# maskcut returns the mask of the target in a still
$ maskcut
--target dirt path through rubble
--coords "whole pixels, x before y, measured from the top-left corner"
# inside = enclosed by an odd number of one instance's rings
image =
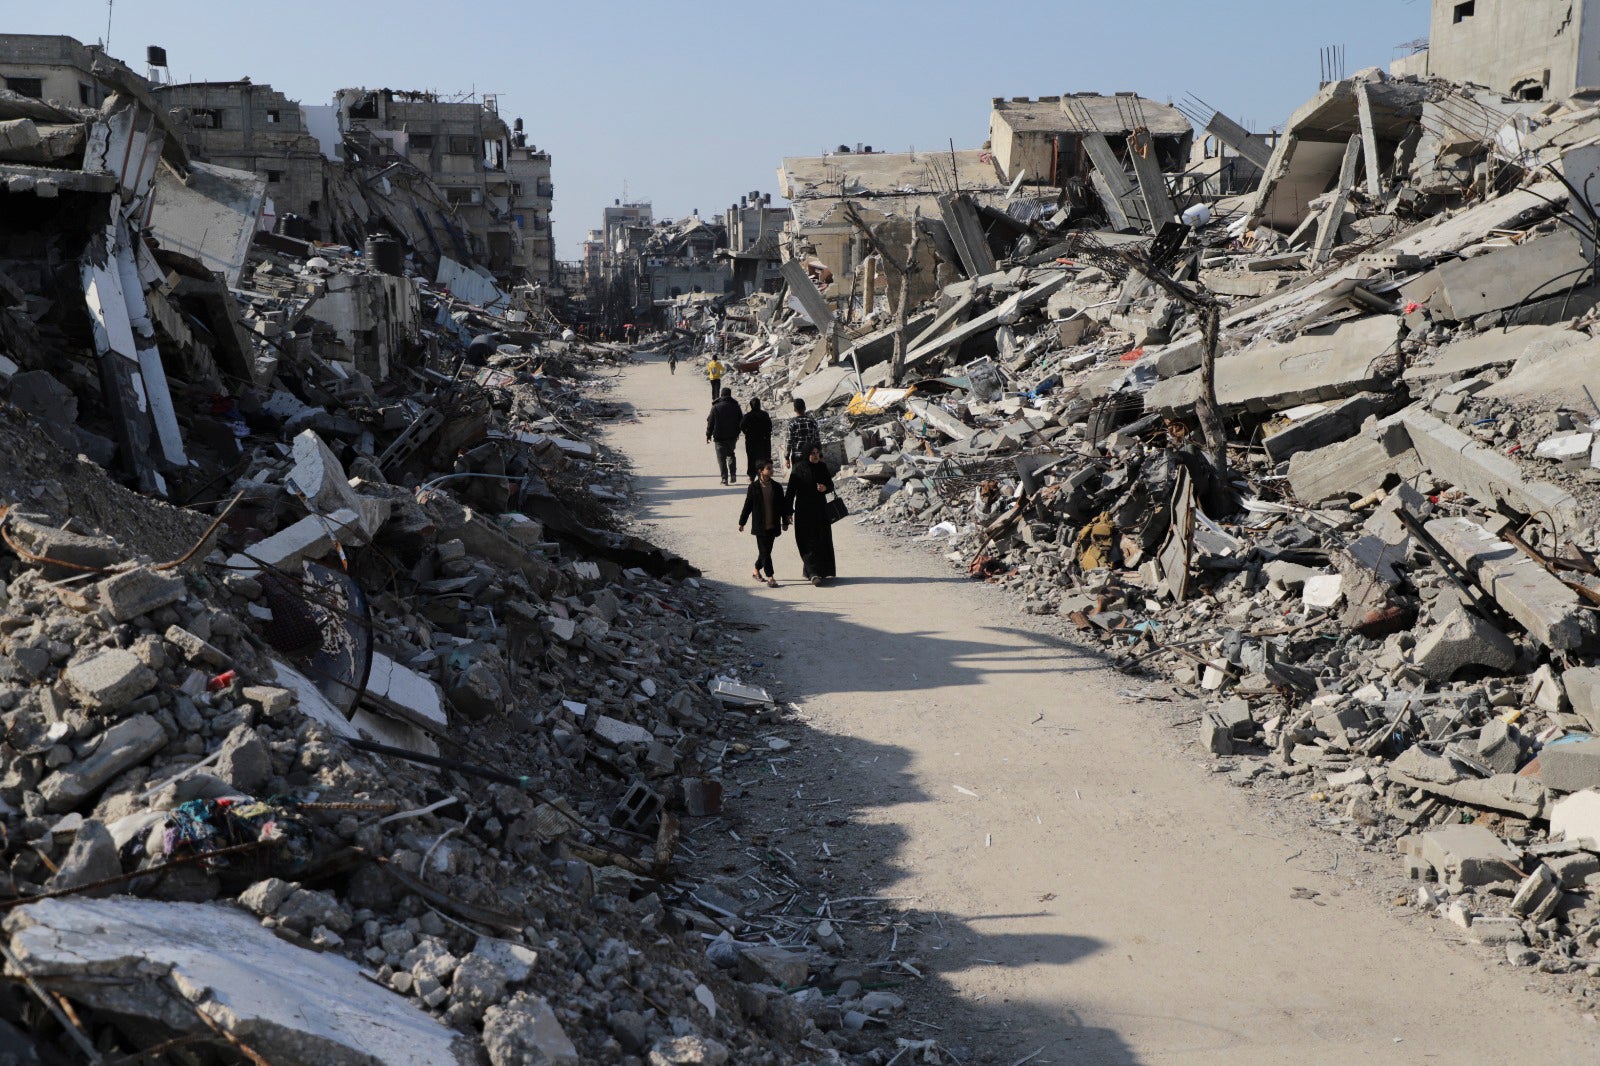
[[[1117,698],[1128,682],[1086,653],[1036,631],[994,591],[954,577],[936,558],[895,546],[847,521],[835,528],[842,582],[820,591],[800,582],[791,537],[778,542],[779,590],[760,589],[749,578],[754,539],[734,530],[742,491],[719,486],[703,431],[707,386],[689,364],[670,377],[664,362],[648,359],[622,379],[615,398],[633,405],[640,421],[619,426],[610,438],[636,465],[641,519],[722,588],[731,617],[768,627],[743,639],[767,653],[780,689],[802,712],[785,774],[735,799],[752,825],[791,830],[785,850],[808,857],[807,833],[852,859],[828,870],[841,891],[909,897],[938,916],[944,934],[915,945],[930,978],[913,1015],[944,1027],[909,1030],[1008,1064],[1043,1047],[1034,1063],[1593,1063],[1600,1044],[1593,1024],[1525,986],[1515,972],[1441,939],[1432,920],[1381,906],[1355,855],[1339,866],[1338,840],[1317,841],[1291,819],[1274,818],[1180,749],[1179,735],[1158,707]],[[802,815],[820,807],[836,820],[833,829]]]

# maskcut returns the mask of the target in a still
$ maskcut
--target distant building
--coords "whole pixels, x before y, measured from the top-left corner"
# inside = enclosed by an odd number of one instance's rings
[[[727,256],[732,262],[734,294],[741,298],[757,291],[776,292],[782,287],[781,264],[782,233],[791,216],[789,208],[772,208],[770,194],[751,192],[729,207],[725,217],[727,232]]]
[[[1600,89],[1600,3],[1595,0],[1433,0],[1429,48],[1399,61],[1392,68],[1395,75],[1416,74],[1478,84],[1524,101],[1566,98],[1583,89]]]
[[[383,143],[424,172],[442,190],[461,218],[468,245],[495,274],[510,276],[519,265],[518,244],[521,238],[513,222],[513,179],[507,169],[511,150],[511,130],[498,114],[495,98],[487,97],[482,101],[445,101],[435,93],[346,88],[335,93],[340,132],[358,132]]]
[[[234,82],[204,82],[155,86],[154,92],[176,128],[182,130],[187,148],[200,158],[226,167],[253,172],[267,182],[267,192],[277,216],[296,215],[321,230],[325,219],[324,157],[319,142],[307,129],[300,105],[267,85],[256,85],[247,79]]]
[[[516,270],[529,282],[548,283],[554,280],[556,273],[551,215],[554,200],[550,154],[528,144],[517,119],[506,168],[511,178],[511,220],[519,238]]]
[[[1189,160],[1194,134],[1188,119],[1174,107],[1127,93],[1105,96],[1095,93],[1078,93],[1064,96],[993,98],[990,122],[990,141],[996,163],[1008,183],[1021,178],[1024,184],[1060,188],[1088,176],[1093,163],[1082,141],[1090,132],[1105,135],[1118,159],[1126,158],[1128,136],[1136,129],[1148,130],[1162,172],[1182,171]]]
[[[869,226],[894,218],[892,241],[899,247],[909,246],[910,222],[916,215],[929,222],[941,218],[940,195],[958,191],[973,196],[980,204],[1003,205],[1007,185],[996,169],[993,153],[985,150],[893,153],[843,150],[823,156],[784,158],[779,173],[779,193],[790,201],[792,214],[787,231],[796,252],[825,268],[824,294],[837,302],[855,299],[865,288],[856,276],[873,255],[846,214],[848,202]],[[939,268],[940,257],[933,239],[920,241],[918,264],[911,295],[913,302],[929,297],[942,283]],[[877,278],[876,268],[865,276]]]
[[[119,71],[137,81],[143,80],[123,63],[106,55],[98,46],[86,45],[69,36],[0,34],[0,86],[19,95],[63,105],[99,108],[112,88],[93,72],[96,63]]]

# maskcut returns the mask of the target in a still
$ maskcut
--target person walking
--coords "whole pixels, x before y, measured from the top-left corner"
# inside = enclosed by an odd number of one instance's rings
[[[751,525],[751,531],[756,537],[758,553],[752,575],[757,581],[765,580],[770,587],[778,587],[771,553],[776,539],[791,523],[791,505],[785,487],[773,478],[773,463],[769,457],[757,462],[755,478],[748,487],[738,527],[742,533],[748,521]]]
[[[803,574],[815,587],[836,576],[835,556],[826,496],[834,489],[833,472],[823,459],[820,445],[812,445],[804,457],[794,465],[789,482],[789,493],[796,544],[803,563]]]
[[[735,451],[742,420],[742,412],[730,389],[724,387],[708,414],[706,425],[706,439],[708,443],[714,443],[722,485],[736,484],[736,456]]]
[[[674,377],[678,360],[676,349],[672,349],[669,353],[668,362],[670,372]]]
[[[772,460],[772,446],[771,442],[772,422],[770,415],[763,410],[759,398],[751,398],[749,410],[744,414],[741,424],[741,432],[744,438],[744,447],[746,455],[748,476],[753,480],[758,476],[760,463]]]
[[[722,387],[722,381],[726,370],[726,366],[717,354],[713,352],[706,368],[706,373],[711,387],[713,402],[717,401],[725,391]]]
[[[821,440],[819,427],[814,418],[808,415],[805,400],[796,397],[793,401],[794,417],[789,421],[786,432],[785,461],[792,469],[799,466],[804,460],[813,446],[820,446]]]

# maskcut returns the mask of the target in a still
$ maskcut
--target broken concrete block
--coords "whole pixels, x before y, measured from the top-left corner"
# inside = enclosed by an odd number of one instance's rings
[[[1398,325],[1395,317],[1380,315],[1340,325],[1330,331],[1306,332],[1284,344],[1266,344],[1219,358],[1216,369],[1216,399],[1222,410],[1277,411],[1305,403],[1340,399],[1385,387],[1395,371],[1390,359],[1396,352]],[[1158,382],[1145,396],[1146,411],[1191,411],[1200,394],[1200,374],[1195,371]]]
[[[1561,676],[1561,682],[1573,712],[1585,721],[1591,730],[1600,732],[1600,667],[1574,667],[1566,670]]]
[[[1416,746],[1406,750],[1389,765],[1388,774],[1391,780],[1466,804],[1504,811],[1526,818],[1542,817],[1549,799],[1545,786],[1536,779],[1503,773],[1484,778],[1469,775],[1447,757],[1432,755]]]
[[[108,649],[83,660],[68,664],[63,677],[74,693],[92,707],[109,710],[118,709],[148,692],[157,684],[157,675],[132,652],[124,649]]]
[[[1420,857],[1432,865],[1440,882],[1455,893],[1465,888],[1521,879],[1516,853],[1503,841],[1488,829],[1478,825],[1445,825],[1423,833],[1420,842]]]
[[[1491,719],[1480,732],[1476,748],[1477,757],[1495,773],[1509,774],[1517,772],[1522,760],[1522,749],[1519,737],[1514,727],[1499,719]]]
[[[1451,615],[1420,639],[1414,653],[1414,660],[1418,669],[1430,679],[1441,682],[1448,681],[1459,671],[1469,666],[1479,666],[1491,670],[1508,671],[1516,661],[1516,649],[1512,641],[1488,622],[1458,607]]]
[[[774,945],[757,944],[744,947],[741,951],[741,971],[748,980],[775,984],[786,989],[797,989],[804,985],[810,974],[810,968],[806,956]]]
[[[1439,294],[1428,305],[1446,319],[1468,322],[1492,311],[1503,310],[1537,298],[1562,292],[1585,279],[1590,263],[1581,235],[1564,227],[1551,234],[1522,244],[1495,249],[1473,257],[1444,263],[1437,268]]]
[[[1514,918],[1496,917],[1480,917],[1473,920],[1467,931],[1468,939],[1481,945],[1496,947],[1512,944],[1525,943],[1520,920]]]
[[[575,1047],[565,1033],[548,1002],[542,997],[528,993],[520,993],[504,1004],[490,1007],[484,1015],[483,1044],[492,1066],[579,1066],[581,1060]]]
[[[151,715],[137,715],[116,724],[106,731],[91,754],[51,774],[40,783],[39,790],[50,810],[59,812],[73,809],[96,793],[117,775],[144,760],[166,745],[167,737],[159,722]]]
[[[385,710],[422,729],[439,731],[448,728],[448,719],[441,692],[435,683],[381,652],[374,651],[366,691],[385,702]]]
[[[647,1061],[649,1066],[723,1066],[730,1062],[730,1052],[724,1045],[715,1040],[696,1035],[662,1037],[650,1049]]]
[[[1228,722],[1214,711],[1208,709],[1201,711],[1199,725],[1199,742],[1202,749],[1216,756],[1230,756],[1233,752],[1233,743],[1232,730]]]
[[[1546,787],[1558,792],[1577,792],[1587,789],[1600,788],[1600,738],[1576,741],[1561,741],[1548,744],[1542,749],[1539,759],[1540,777]]]
[[[1343,577],[1338,574],[1314,576],[1305,582],[1302,598],[1303,603],[1308,607],[1316,609],[1333,609],[1343,600]]]
[[[1551,572],[1470,519],[1435,519],[1425,525],[1430,535],[1488,591],[1507,613],[1523,625],[1533,639],[1553,651],[1569,651],[1582,646],[1588,635],[1579,597]]]
[[[1407,441],[1397,448],[1392,448],[1387,441],[1364,433],[1348,440],[1312,451],[1296,452],[1290,460],[1289,477],[1291,488],[1299,499],[1314,502],[1338,496],[1364,496],[1380,488],[1394,474],[1407,479],[1421,472],[1422,467]]]
[[[1368,392],[1323,406],[1289,422],[1287,426],[1264,437],[1261,442],[1273,462],[1282,462],[1301,452],[1320,449],[1353,438],[1368,418],[1386,416],[1401,406],[1395,393]]]
[[[72,846],[47,884],[47,889],[53,892],[73,889],[118,877],[122,872],[116,843],[103,823],[95,819],[86,819],[78,827]],[[117,891],[117,886],[107,886],[82,894],[88,897],[103,897]]]
[[[316,513],[327,514],[342,509],[359,510],[358,495],[350,485],[342,464],[316,433],[308,429],[298,434],[293,441],[293,465],[286,476],[310,501]]]
[[[1595,442],[1595,434],[1586,432],[1558,434],[1545,439],[1535,449],[1536,458],[1560,462],[1572,462],[1579,461],[1587,463]]]
[[[31,520],[14,508],[7,516],[7,531],[16,542],[35,555],[94,569],[104,569],[115,565],[126,558],[127,553],[109,538],[68,532],[41,521]],[[47,566],[46,573],[54,576],[75,575],[79,572]]]
[[[360,538],[361,517],[356,510],[342,509],[325,516],[308,516],[230,558],[227,565],[237,573],[251,575],[258,573],[263,565],[281,569],[290,569],[301,560],[316,559],[331,551],[337,538],[344,543],[356,543]]]
[[[185,629],[176,625],[168,627],[164,635],[164,639],[175,646],[188,662],[201,664],[217,669],[226,669],[230,661],[228,656],[219,649]]]
[[[639,726],[601,715],[595,719],[594,734],[616,747],[626,744],[648,744],[655,738],[649,731]]]
[[[183,599],[186,590],[183,578],[163,574],[148,567],[137,567],[108,577],[97,583],[96,590],[100,601],[118,622],[125,622]]]
[[[102,900],[49,899],[12,912],[5,922],[13,950],[30,973],[81,1004],[194,1034],[226,1055],[234,1052],[195,1012],[203,1010],[216,1030],[243,1034],[254,1052],[266,1061],[317,1063],[323,1066],[366,1066],[374,1062],[405,1066],[471,1063],[470,1042],[405,999],[362,978],[359,966],[335,953],[313,953],[280,939],[245,912],[226,904],[173,903],[120,897]],[[174,1011],[170,981],[149,979],[153,968],[187,991],[200,1006]]]
[[[240,724],[233,729],[225,739],[220,750],[215,775],[239,791],[251,794],[271,778],[273,770],[270,749],[252,727]]]
[[[1541,863],[1520,885],[1510,904],[1512,912],[1536,922],[1541,922],[1552,915],[1564,896],[1559,880],[1549,867]]]
[[[1548,484],[1528,481],[1515,461],[1481,445],[1465,434],[1428,413],[1419,405],[1413,405],[1391,418],[1403,429],[1421,466],[1485,503],[1505,500],[1526,513],[1548,512],[1556,522],[1572,526],[1579,525],[1577,502],[1571,493]]]
[[[1427,364],[1407,367],[1404,377],[1407,382],[1424,382],[1474,373],[1492,366],[1515,364],[1535,343],[1569,345],[1588,339],[1585,335],[1570,330],[1563,326],[1523,325],[1504,329],[1495,329],[1447,345],[1438,351]]]
[[[1600,789],[1586,789],[1560,799],[1553,804],[1550,811],[1550,833],[1552,838],[1570,841],[1588,841],[1600,846]]]

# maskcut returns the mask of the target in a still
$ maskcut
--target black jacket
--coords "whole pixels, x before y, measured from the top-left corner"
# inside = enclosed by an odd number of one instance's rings
[[[718,397],[713,404],[707,418],[706,429],[708,438],[730,444],[738,438],[741,427],[742,413],[737,401],[731,397]]]
[[[741,431],[745,438],[745,448],[752,456],[771,457],[772,419],[765,410],[752,409],[744,414],[741,424]]]
[[[751,482],[747,489],[747,495],[739,520],[741,527],[747,522],[751,522],[753,534],[781,532],[783,524],[791,518],[791,505],[789,496],[783,484],[774,479],[771,484],[775,495],[775,507],[779,520],[779,525],[770,529],[763,529],[760,523],[752,520],[763,516],[762,490],[759,479]]]

